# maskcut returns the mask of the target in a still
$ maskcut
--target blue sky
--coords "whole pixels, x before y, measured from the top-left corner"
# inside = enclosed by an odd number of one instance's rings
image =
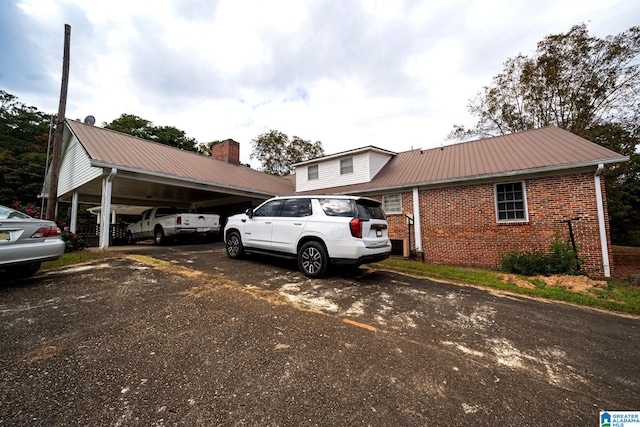
[[[505,0],[460,1],[364,0],[250,0],[213,1],[201,0],[92,0],[0,0],[0,88],[18,97],[21,102],[52,114],[58,110],[65,24],[71,25],[71,59],[67,117],[77,120],[93,114],[99,125],[117,118],[122,113],[135,114],[160,125],[176,126],[201,142],[231,138],[241,143],[241,159],[248,163],[252,138],[271,129],[314,141],[321,140],[327,154],[370,145],[394,151],[441,146],[454,124],[474,124],[466,109],[467,102],[500,71],[505,60],[520,53],[531,54],[544,35],[569,31],[571,26],[585,21],[592,33],[600,37],[614,35],[640,23],[640,6],[636,0]]]

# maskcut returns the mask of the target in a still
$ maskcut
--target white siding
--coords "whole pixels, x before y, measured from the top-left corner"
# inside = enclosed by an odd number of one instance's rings
[[[371,151],[369,154],[369,181],[373,179],[387,163],[393,157],[389,154],[385,154]]]
[[[76,138],[72,137],[68,146],[63,154],[63,159],[59,176],[58,197],[70,192],[95,179],[102,175],[102,168],[96,168],[91,166],[89,157],[83,148],[78,142]]]
[[[320,160],[318,163],[318,179],[314,180],[308,180],[307,165],[304,165],[296,169],[296,191],[300,192],[320,189],[365,182],[369,182],[369,174],[368,153],[358,153],[351,156],[346,156],[342,158],[353,157],[353,173],[342,175],[340,173],[340,162],[341,158],[334,158],[324,161]]]

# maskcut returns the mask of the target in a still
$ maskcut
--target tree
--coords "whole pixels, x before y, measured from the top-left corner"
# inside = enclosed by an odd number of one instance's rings
[[[44,179],[46,158],[46,154],[51,116],[39,111],[34,107],[27,106],[18,101],[17,97],[0,89],[0,204],[12,206],[15,201],[26,203],[37,203]]]
[[[252,140],[253,151],[250,156],[251,160],[255,158],[259,160],[262,166],[263,171],[270,174],[282,176],[293,172],[292,164],[323,156],[324,150],[320,141],[312,142],[293,135],[291,141],[286,134],[276,130],[271,130],[268,132],[260,135]]]
[[[189,151],[198,152],[197,140],[187,137],[185,132],[172,126],[156,126],[150,121],[131,114],[121,114],[121,116],[110,123],[103,122],[104,128],[113,130],[135,136],[144,139],[168,145]]]
[[[215,140],[207,143],[200,143],[197,148],[199,154],[202,154],[207,156],[211,156],[212,154],[213,147],[217,145],[222,142],[219,140]]]
[[[573,27],[565,34],[551,35],[540,41],[533,57],[520,55],[505,62],[503,72],[493,78],[493,84],[484,88],[468,105],[469,112],[479,119],[473,129],[467,129],[457,124],[449,137],[456,139],[492,136],[552,125],[560,127],[583,137],[591,126],[615,122],[628,129],[637,127],[640,119],[640,65],[637,60],[640,53],[640,27],[633,27],[617,36],[600,39],[589,34],[585,23]]]
[[[453,139],[481,138],[554,125],[629,157],[630,161],[604,172],[612,239],[614,243],[640,245],[640,156],[637,151],[640,138],[640,27],[633,27],[617,36],[600,39],[589,34],[585,23],[571,28],[567,33],[547,36],[539,43],[533,57],[520,55],[505,62],[503,72],[494,77],[491,86],[486,87],[469,102],[468,109],[478,120],[474,128],[468,129],[456,124],[449,137]]]

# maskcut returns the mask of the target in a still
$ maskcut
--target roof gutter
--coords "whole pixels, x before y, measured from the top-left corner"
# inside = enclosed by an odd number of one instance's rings
[[[605,223],[604,210],[604,206],[600,176],[604,170],[604,163],[599,163],[594,175],[594,179],[599,228],[602,258],[602,262],[605,278],[610,278],[611,276],[609,255],[608,248],[608,242]]]

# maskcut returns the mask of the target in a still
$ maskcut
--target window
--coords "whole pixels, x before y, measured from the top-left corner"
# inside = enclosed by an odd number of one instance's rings
[[[512,222],[527,221],[528,219],[526,206],[525,189],[523,181],[513,183],[497,184],[495,188],[497,222]]]
[[[342,175],[346,174],[353,173],[353,159],[354,158],[350,157],[349,158],[345,158],[340,160],[340,174]]]
[[[275,217],[280,216],[281,209],[283,204],[283,200],[274,200],[267,203],[261,206],[254,212],[254,216],[259,217]]]
[[[310,199],[301,199],[295,198],[293,199],[289,199],[285,201],[282,209],[281,216],[284,217],[298,217],[309,216],[312,212],[311,207],[311,203]]]
[[[316,180],[319,178],[318,165],[311,165],[313,166],[308,166],[307,170],[308,174],[308,180]]]
[[[386,214],[402,214],[402,198],[400,194],[394,194],[392,195],[383,195],[382,199],[382,203],[383,209]]]

